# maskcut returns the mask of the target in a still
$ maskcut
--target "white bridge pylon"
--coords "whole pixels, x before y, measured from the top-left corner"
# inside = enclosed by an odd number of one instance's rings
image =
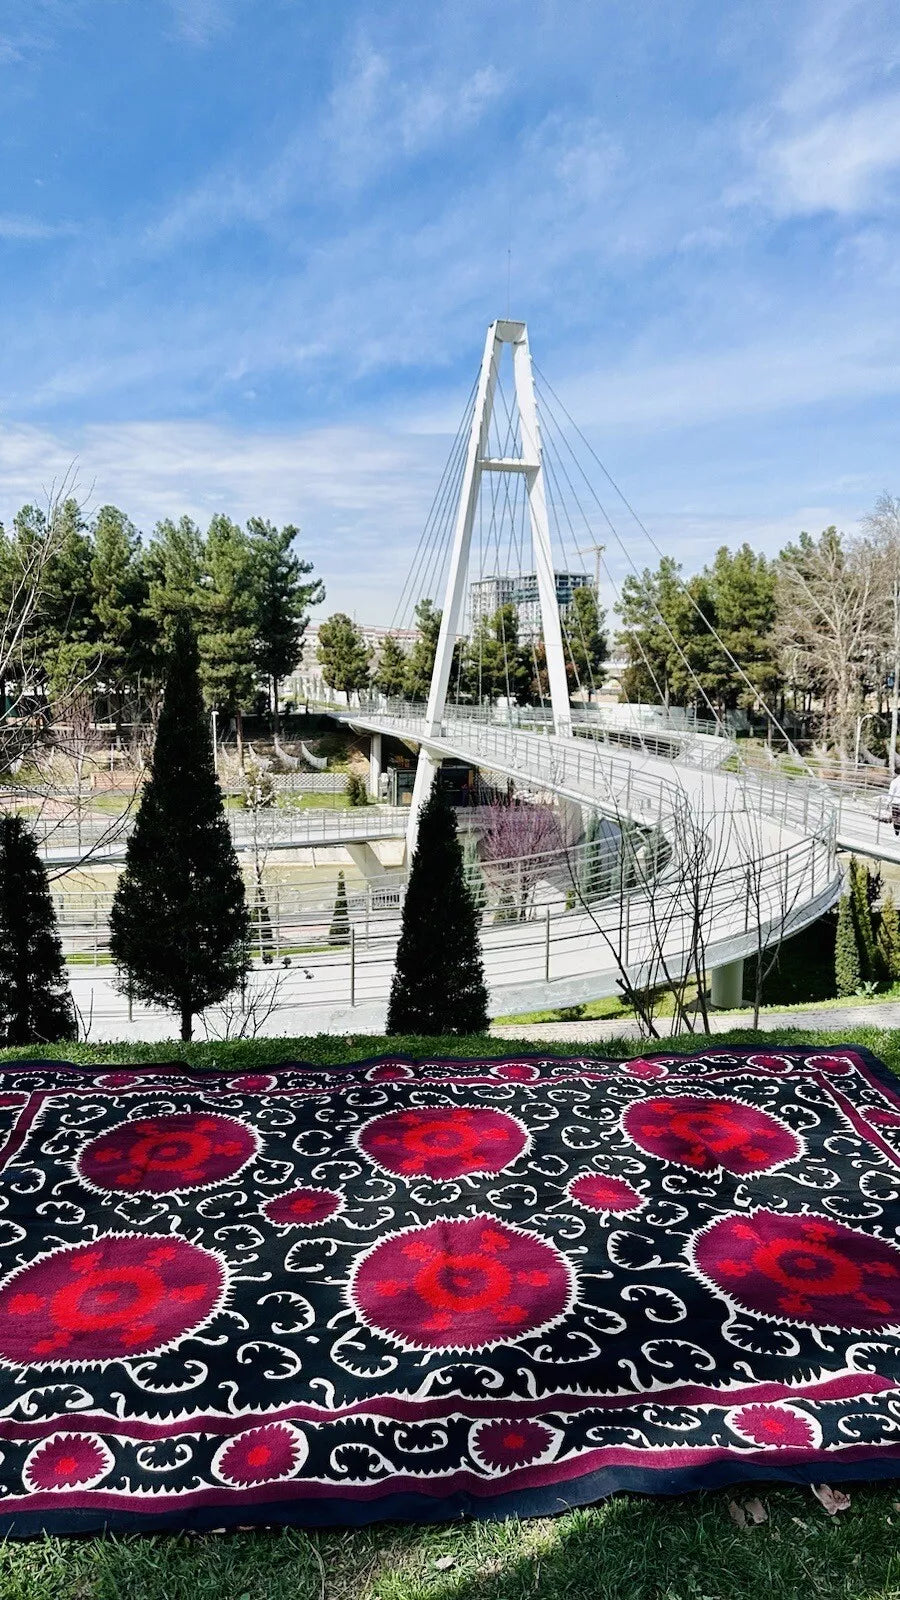
[[[527,328],[523,322],[500,319],[489,325],[481,365],[456,516],[441,622],[419,754],[407,834],[407,860],[411,860],[417,837],[419,815],[442,759],[427,744],[429,736],[438,739],[443,721],[454,650],[463,613],[473,529],[483,473],[523,474],[525,478],[554,732],[563,736],[572,732],[561,623],[556,591],[539,424]],[[514,401],[522,450],[519,456],[496,458],[489,455],[489,437],[503,347],[509,345],[513,361]]]

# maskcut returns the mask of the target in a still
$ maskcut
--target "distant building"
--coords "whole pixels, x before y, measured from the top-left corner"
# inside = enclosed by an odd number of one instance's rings
[[[542,631],[537,573],[517,575],[498,575],[473,581],[469,587],[470,628],[474,634],[480,619],[493,616],[502,605],[511,604],[515,606],[518,614],[520,640],[527,643],[536,640]],[[565,621],[571,610],[575,591],[580,588],[593,586],[585,572],[554,571],[557,603],[562,617]]]
[[[300,706],[308,700],[333,700],[336,693],[325,684],[318,656],[318,639],[321,620],[308,623],[304,636],[301,659],[296,669],[284,683],[282,690],[283,700],[291,699]],[[370,665],[373,671],[377,665],[384,639],[390,634],[408,651],[418,637],[418,630],[358,624],[366,644],[372,652]]]
[[[478,579],[469,584],[469,597],[471,629],[473,633],[482,619],[490,619],[501,606],[509,603],[516,604],[519,584],[519,580],[507,575],[500,575]]]

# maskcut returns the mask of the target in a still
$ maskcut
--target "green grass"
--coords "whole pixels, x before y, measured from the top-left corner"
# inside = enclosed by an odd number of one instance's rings
[[[123,1537],[99,1536],[0,1543],[0,1600],[738,1600],[900,1600],[900,1485],[850,1487],[851,1510],[831,1519],[804,1488],[756,1486],[769,1516],[762,1526],[739,1529],[729,1516],[729,1501],[746,1499],[754,1490],[728,1490],[667,1499],[624,1496],[552,1519],[428,1527],[382,1525],[369,1529],[303,1533],[298,1530]],[[227,1043],[68,1045],[2,1051],[0,1060],[68,1058],[88,1062],[183,1060],[206,1068],[246,1069],[297,1058],[325,1064],[391,1051],[418,1058],[508,1055],[510,1043],[495,1038],[397,1039],[360,1035],[343,1038],[321,1035],[314,1038],[268,1039]],[[900,1074],[900,1032],[853,1028],[846,1039],[866,1045]],[[579,1054],[625,1058],[637,1047],[624,1041],[590,1042]],[[831,1034],[788,1029],[778,1037],[783,1044],[835,1043]],[[764,1036],[742,1029],[716,1038],[716,1046],[757,1042]],[[703,1039],[678,1039],[653,1047],[671,1053],[701,1048]]]
[[[829,1519],[807,1490],[762,1491],[770,1521],[742,1531],[728,1517],[728,1491],[659,1503],[626,1496],[552,1520],[459,1525],[449,1528],[386,1527],[353,1532],[306,1533],[298,1530],[218,1535],[60,1540],[0,1547],[0,1597],[4,1600],[737,1600],[895,1600],[900,1593],[900,1514],[895,1510],[896,1488],[851,1490],[853,1506],[838,1519]]]

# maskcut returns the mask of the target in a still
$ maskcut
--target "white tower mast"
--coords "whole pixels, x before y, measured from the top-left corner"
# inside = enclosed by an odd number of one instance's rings
[[[429,747],[427,739],[440,737],[453,658],[463,607],[473,526],[482,476],[485,472],[520,473],[525,475],[554,730],[559,735],[571,734],[571,715],[548,520],[540,434],[527,329],[523,322],[496,320],[488,329],[478,384],[452,544],[447,583],[407,833],[407,855],[410,860],[417,836],[418,816],[441,760]],[[516,408],[522,445],[522,456],[492,459],[487,452],[502,346],[509,345],[512,352]]]

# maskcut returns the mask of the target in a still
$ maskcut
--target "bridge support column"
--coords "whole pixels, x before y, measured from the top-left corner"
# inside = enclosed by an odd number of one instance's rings
[[[744,962],[743,957],[721,965],[713,969],[711,975],[711,1002],[716,1009],[737,1009],[741,1007],[743,996],[743,982]]]
[[[357,869],[361,872],[367,883],[371,882],[387,875],[388,871],[377,855],[372,845],[366,842],[348,842],[343,845]]]
[[[378,732],[372,732],[370,740],[369,773],[368,778],[368,790],[370,797],[376,800],[379,798],[379,789],[382,770],[382,735]]]

